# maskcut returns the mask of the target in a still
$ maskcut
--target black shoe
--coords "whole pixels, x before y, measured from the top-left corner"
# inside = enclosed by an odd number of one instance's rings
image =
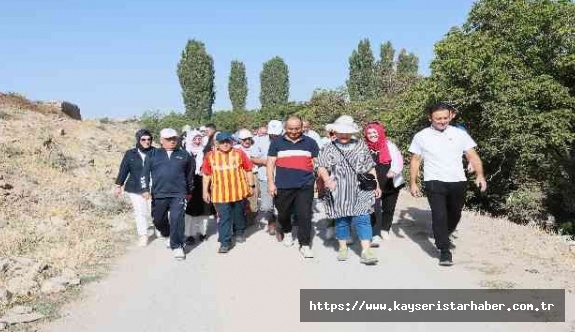
[[[235,237],[236,244],[237,243],[245,243],[246,241],[246,240],[245,236],[241,235],[239,235]]]
[[[201,242],[205,241],[207,237],[206,235],[200,234],[198,238],[198,241]]]
[[[456,246],[450,238],[449,243],[449,247],[450,251],[451,249],[455,249],[456,247]]]
[[[231,249],[230,246],[222,245],[221,245],[218,251],[218,253],[228,253],[230,250]]]
[[[452,255],[450,251],[446,250],[448,251],[441,251],[440,255],[439,264],[439,265],[444,266],[449,266],[453,265]]]
[[[187,238],[185,242],[187,246],[188,245],[192,245],[195,244],[196,241],[194,237],[192,236],[191,236]]]

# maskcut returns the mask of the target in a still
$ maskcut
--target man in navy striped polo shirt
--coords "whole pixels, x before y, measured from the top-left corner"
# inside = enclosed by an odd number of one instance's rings
[[[312,206],[314,195],[314,164],[319,152],[319,147],[313,139],[304,135],[302,130],[303,124],[301,118],[292,115],[285,123],[285,134],[272,141],[269,148],[267,164],[268,190],[274,201],[276,207],[278,211],[278,220],[282,229],[284,246],[293,246],[291,216],[294,210],[297,220],[298,241],[300,245],[300,253],[305,258],[314,258],[310,247],[311,243],[311,232]]]

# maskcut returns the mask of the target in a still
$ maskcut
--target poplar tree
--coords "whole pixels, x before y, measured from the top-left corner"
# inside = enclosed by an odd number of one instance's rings
[[[212,107],[215,100],[214,78],[215,74],[213,58],[206,52],[205,46],[202,42],[195,40],[188,40],[185,48],[182,52],[181,59],[177,67],[177,73],[182,90],[182,95],[185,106],[186,115],[191,119],[201,122],[210,118],[212,114]]]

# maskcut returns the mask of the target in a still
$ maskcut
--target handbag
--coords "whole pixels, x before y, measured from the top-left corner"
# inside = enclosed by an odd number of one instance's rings
[[[372,191],[377,189],[377,183],[376,179],[374,175],[370,173],[357,173],[356,171],[357,180],[359,183],[359,188],[364,191]],[[336,144],[335,142],[331,142],[338,151],[339,151],[343,158],[345,160],[349,167],[355,170],[354,168],[345,156],[343,152]]]

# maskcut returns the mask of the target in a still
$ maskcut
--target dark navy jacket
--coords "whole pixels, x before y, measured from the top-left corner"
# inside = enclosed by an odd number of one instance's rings
[[[131,193],[137,193],[139,194],[144,192],[141,185],[141,179],[144,161],[143,161],[139,152],[137,148],[129,149],[125,153],[121,163],[118,175],[115,182],[116,185],[124,186],[124,191]],[[153,148],[147,153],[150,153],[155,149]]]
[[[192,193],[194,185],[193,181],[196,167],[194,158],[186,151],[181,149],[173,150],[169,158],[167,151],[161,147],[152,151],[147,154],[141,179],[141,187],[143,191],[149,192],[150,176],[152,180],[151,194],[155,198],[177,197]]]

